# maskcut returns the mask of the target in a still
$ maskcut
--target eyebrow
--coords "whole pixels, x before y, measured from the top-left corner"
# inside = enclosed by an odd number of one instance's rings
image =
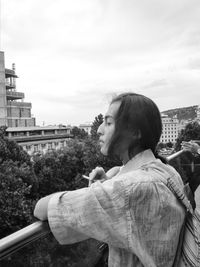
[[[114,117],[110,115],[106,115],[104,118],[104,120],[106,120],[110,118],[114,119]]]

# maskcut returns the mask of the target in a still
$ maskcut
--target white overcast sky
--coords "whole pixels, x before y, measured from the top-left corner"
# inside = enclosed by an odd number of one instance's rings
[[[59,123],[75,125],[89,121],[93,121],[95,116],[105,112],[112,94],[126,91],[134,91],[148,96],[156,102],[161,111],[173,108],[200,104],[200,0],[83,0],[1,0],[1,46],[0,50],[5,52],[5,64],[7,68],[12,68],[12,63],[16,63],[17,83],[17,91],[25,93],[25,101],[32,102],[32,111],[38,125],[60,124]]]

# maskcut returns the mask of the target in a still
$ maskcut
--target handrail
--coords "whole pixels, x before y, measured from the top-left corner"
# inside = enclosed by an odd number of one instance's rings
[[[50,233],[50,229],[48,224],[49,223],[45,222],[38,221],[10,235],[5,237],[0,240],[0,260],[9,255],[10,255],[25,246],[35,241],[40,238],[45,236]]]
[[[48,224],[49,223],[45,222],[38,221],[34,223],[10,235],[1,239],[0,240],[0,260],[9,255],[15,252],[25,246],[35,241],[40,238],[45,236],[50,233],[50,229]],[[181,150],[177,152],[165,158],[169,161],[179,156],[184,152],[186,151],[182,150]]]
[[[177,152],[176,152],[173,154],[167,157],[167,160],[170,161],[175,158],[179,156],[184,152],[185,152],[185,150],[181,150]]]

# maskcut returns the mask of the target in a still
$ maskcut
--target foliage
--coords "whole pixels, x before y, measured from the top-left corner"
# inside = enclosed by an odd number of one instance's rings
[[[166,144],[161,142],[159,142],[157,146],[157,149],[158,151],[164,148],[166,148]]]
[[[83,161],[83,143],[76,139],[69,141],[68,146],[64,149],[57,151],[53,151],[48,153],[41,157],[34,157],[34,170],[36,175],[38,179],[38,192],[40,197],[50,194],[57,191],[69,190],[73,190],[77,188],[78,184],[77,177],[80,177],[84,173],[85,169],[85,165]],[[87,185],[84,182],[83,186]]]
[[[199,166],[200,160],[197,156],[197,158],[193,157],[191,153],[189,152],[185,152],[185,153],[181,155],[176,159],[171,162],[171,163],[177,170],[180,174],[184,182],[188,181],[190,179],[195,175],[200,175],[200,170],[198,166]],[[184,141],[196,140],[200,140],[200,126],[197,122],[193,122],[186,125],[185,129],[182,130],[177,139],[177,141],[175,145],[175,150],[177,150],[177,151],[181,149],[181,143]],[[191,164],[193,161],[195,168],[193,172],[193,168]]]
[[[197,105],[193,106],[192,106],[180,108],[173,109],[161,112],[167,115],[172,118],[173,116],[177,115],[177,119],[180,120],[185,120],[192,119],[192,120],[196,118],[196,110],[198,106]]]
[[[166,147],[171,148],[173,147],[173,143],[171,142],[167,142],[166,145]]]
[[[97,131],[99,127],[103,122],[103,116],[102,114],[98,114],[100,115],[96,116],[91,128],[91,138],[94,140],[98,140],[99,136],[97,133]]]
[[[18,145],[15,141],[10,140],[6,137],[5,136],[5,127],[0,127],[0,163],[7,160],[11,160],[15,162],[18,162],[18,165],[25,163],[30,166],[31,166],[31,161],[29,155],[24,151],[22,147]]]
[[[22,228],[32,221],[33,217],[32,216],[32,201],[30,196],[31,192],[31,185],[29,186],[23,182],[24,177],[26,177],[29,173],[27,166],[23,165],[19,167],[17,163],[10,160],[4,162],[0,164],[0,207],[1,205],[0,214],[0,223],[1,227],[0,232],[0,236],[2,237]]]
[[[71,134],[75,137],[73,138],[84,139],[88,137],[88,133],[83,129],[79,129],[81,128],[75,126],[75,128],[74,126],[71,130]]]
[[[32,206],[33,200],[36,196],[37,188],[37,180],[33,170],[32,164],[29,156],[16,142],[8,140],[5,136],[6,127],[1,127],[0,130],[0,202],[1,206],[0,213],[0,220],[1,226],[0,235],[3,236],[15,231],[23,227],[32,221]]]
[[[37,199],[56,191],[71,190],[87,186],[87,180],[82,179],[82,174],[87,174],[98,165],[102,166],[107,170],[113,166],[121,164],[119,161],[107,158],[100,154],[99,146],[97,141],[89,137],[85,139],[77,138],[68,141],[67,147],[57,151],[53,151],[43,155],[34,156],[31,161],[29,156],[18,144],[7,139],[2,131],[0,134],[0,143],[1,149],[0,154],[1,158],[0,169],[0,201],[1,207],[0,216],[1,230],[0,232],[1,236],[5,236],[30,224],[33,220],[32,212]],[[98,250],[93,248],[99,243],[95,240],[89,240],[72,245],[60,246],[52,236],[36,242],[8,258],[2,262],[3,266],[13,266],[13,262],[17,266],[69,266],[73,267],[84,266],[94,266],[94,260],[98,255]],[[35,190],[32,189],[35,185]]]
[[[190,123],[186,125],[185,129],[181,130],[181,132],[178,137],[177,139],[176,146],[175,145],[176,150],[179,150],[181,147],[181,142],[184,141],[196,140],[200,140],[200,125],[197,121]]]

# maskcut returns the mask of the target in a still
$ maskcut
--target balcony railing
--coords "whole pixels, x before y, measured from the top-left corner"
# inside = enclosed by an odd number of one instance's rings
[[[23,107],[30,108],[32,107],[32,104],[29,102],[23,102],[11,101],[7,101],[7,107],[17,107],[15,106],[19,107]]]
[[[47,222],[44,222],[38,221],[34,223],[0,240],[0,259],[2,259],[5,257],[10,255],[25,246],[35,241],[40,238],[45,236],[50,233],[50,230]]]
[[[6,95],[7,99],[10,100],[19,99],[23,99],[25,97],[24,93],[18,92],[7,90]]]
[[[7,256],[8,256],[25,246],[35,241],[40,238],[45,236],[50,233],[50,229],[47,222],[44,222],[38,221],[34,223],[10,235],[1,239],[0,242],[0,260]],[[185,151],[181,150],[167,157],[167,160],[170,161],[180,156],[180,155]]]

